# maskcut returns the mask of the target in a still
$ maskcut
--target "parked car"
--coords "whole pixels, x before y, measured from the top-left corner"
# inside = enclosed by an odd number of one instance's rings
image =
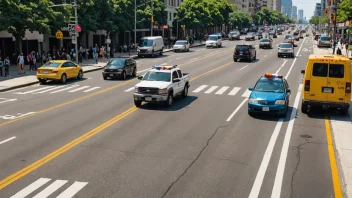
[[[255,33],[254,32],[250,32],[246,34],[248,35],[245,36],[245,39],[246,41],[251,40],[255,40]]]
[[[256,50],[254,46],[249,44],[244,44],[240,45],[236,45],[234,52],[233,57],[234,62],[236,62],[240,59],[241,60],[246,60],[250,62],[252,62],[252,60],[256,60]]]
[[[180,40],[176,41],[173,47],[173,51],[176,52],[185,51],[189,51],[190,45],[188,41],[186,40]]]

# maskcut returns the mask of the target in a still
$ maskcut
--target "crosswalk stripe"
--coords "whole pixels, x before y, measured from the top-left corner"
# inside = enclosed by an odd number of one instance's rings
[[[31,184],[14,195],[9,198],[23,198],[25,197],[34,191],[39,188],[43,185],[50,181],[52,179],[46,178],[41,178],[37,180]]]
[[[88,89],[83,92],[88,92],[92,91],[96,89],[99,89],[101,87],[95,87]]]
[[[80,87],[76,89],[69,91],[70,93],[82,90],[87,88],[91,86],[83,86],[81,87]]]
[[[72,197],[86,185],[89,183],[87,182],[76,182],[74,183],[68,188],[58,196],[56,197],[59,198],[70,198]]]
[[[68,90],[72,88],[78,87],[80,85],[75,85],[62,89],[51,92],[49,93],[51,94],[60,92]]]
[[[233,96],[237,94],[237,92],[242,88],[238,87],[234,87],[230,92],[231,93],[227,94]]]
[[[197,89],[192,92],[197,93],[201,91],[207,87],[209,85],[201,85],[201,86],[197,88]]]
[[[44,87],[37,89],[25,92],[16,92],[13,94],[25,94],[32,93],[37,91],[46,90],[44,89],[49,89],[52,87],[50,86],[46,87]]]
[[[47,197],[64,185],[66,182],[67,184],[67,180],[56,180],[56,181],[51,184],[52,185],[47,186],[44,190],[40,192],[32,198],[45,198]]]
[[[212,87],[208,89],[205,93],[208,94],[212,92],[219,87],[217,86],[212,86]]]
[[[221,95],[228,89],[230,88],[227,86],[223,86],[222,88],[218,90],[215,94],[220,95]]]
[[[58,89],[63,88],[68,86],[66,85],[62,86],[56,86],[53,88],[44,90],[44,91],[36,92],[33,94],[38,94],[47,92]]]
[[[251,90],[250,92],[247,88],[246,90],[242,95],[242,97],[244,97],[248,98],[250,96],[251,92]]]
[[[125,92],[129,92],[133,90],[135,88],[133,87],[130,88],[124,91]]]

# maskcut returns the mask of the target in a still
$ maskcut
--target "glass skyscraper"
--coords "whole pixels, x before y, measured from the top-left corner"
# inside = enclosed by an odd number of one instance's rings
[[[292,0],[281,0],[281,11],[282,13],[290,18],[292,17]]]

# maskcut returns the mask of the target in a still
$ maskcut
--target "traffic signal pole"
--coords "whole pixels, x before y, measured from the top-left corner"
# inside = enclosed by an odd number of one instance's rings
[[[334,0],[333,12],[334,14],[333,21],[334,25],[333,30],[334,31],[333,34],[333,54],[335,54],[335,50],[337,42],[335,45],[336,40],[336,36],[337,22],[336,23],[337,19],[336,21],[337,7],[337,0]]]

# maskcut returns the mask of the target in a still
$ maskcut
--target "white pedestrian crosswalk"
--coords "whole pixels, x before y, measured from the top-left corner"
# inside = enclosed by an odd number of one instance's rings
[[[71,93],[79,92],[80,91],[85,93],[94,91],[95,90],[99,89],[102,87],[90,86],[81,86],[77,84],[73,84],[71,85],[57,85],[53,86],[41,85],[28,91],[17,92],[13,92],[13,94],[21,95],[32,94],[42,94],[46,93],[50,94],[54,94],[66,91],[66,92]]]
[[[29,185],[12,196],[9,198],[24,198],[36,191],[40,190],[36,195],[32,195],[29,197],[38,198],[44,198],[48,197],[55,192],[59,190],[60,192],[59,191],[60,194],[56,197],[59,198],[70,198],[74,196],[75,195],[89,183],[87,182],[78,182],[76,181],[65,189],[59,189],[62,188],[69,181],[65,180],[55,180],[53,183],[49,182],[53,179],[47,178],[39,178],[39,179]],[[48,183],[49,185],[44,188],[44,185]]]

